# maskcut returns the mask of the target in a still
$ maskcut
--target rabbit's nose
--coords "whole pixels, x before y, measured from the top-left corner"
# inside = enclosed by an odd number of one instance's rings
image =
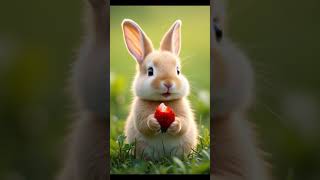
[[[164,85],[166,87],[169,89],[172,87],[172,83],[168,82],[165,82]]]

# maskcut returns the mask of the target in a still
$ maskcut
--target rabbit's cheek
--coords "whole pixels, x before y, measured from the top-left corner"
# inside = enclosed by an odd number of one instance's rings
[[[227,77],[227,70],[225,65],[220,54],[214,51],[215,53],[214,52],[213,71],[213,88],[215,89],[219,89],[225,86],[226,81]]]
[[[137,78],[136,78],[134,82],[134,86],[135,94],[140,97],[148,98],[152,96],[154,90],[153,89],[151,86],[152,78],[146,77],[148,78],[143,77],[139,77]]]
[[[183,76],[181,76],[179,80],[179,86],[177,86],[176,93],[179,97],[183,97],[188,95],[189,93],[189,83],[187,79]]]
[[[214,99],[216,106],[216,113],[225,113],[237,110],[243,110],[250,105],[253,97],[254,81],[254,77],[253,70],[246,55],[231,42],[225,39],[225,41],[218,46],[214,47],[214,80],[213,91],[214,95]]]
[[[175,89],[179,90],[180,88],[181,90],[182,83],[181,82],[181,78],[180,80],[177,76],[175,79],[174,77]]]
[[[158,90],[161,90],[161,80],[162,82],[161,78],[156,78],[154,79],[153,79],[151,83],[151,87]]]

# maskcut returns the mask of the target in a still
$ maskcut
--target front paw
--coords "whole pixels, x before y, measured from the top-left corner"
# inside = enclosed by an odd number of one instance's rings
[[[178,119],[176,119],[170,126],[167,131],[170,135],[177,135],[181,130],[181,121]]]
[[[152,114],[150,115],[149,115],[147,123],[148,126],[150,131],[153,133],[151,134],[158,134],[160,131],[161,127],[158,121],[155,119],[153,114]]]

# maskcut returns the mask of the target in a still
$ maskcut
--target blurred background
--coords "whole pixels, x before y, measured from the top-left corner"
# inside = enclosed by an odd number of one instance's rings
[[[1,3],[0,10],[0,121],[0,180],[38,180],[51,179],[56,173],[60,165],[60,159],[64,137],[68,130],[72,115],[70,98],[66,92],[67,79],[70,75],[71,63],[75,58],[75,50],[78,49],[82,30],[81,23],[82,16],[81,9],[83,5],[82,1],[75,0],[65,1],[60,0],[54,1],[47,1],[32,0],[28,1],[6,1]]]
[[[73,61],[82,36],[82,1],[77,0],[61,1],[63,0],[47,1],[29,0],[31,1],[4,1],[0,7],[0,127],[0,179],[9,180],[36,180],[51,179],[58,169],[62,141],[68,129],[72,114],[70,98],[65,92],[66,80],[69,76],[71,63]],[[258,132],[263,148],[271,154],[268,158],[272,163],[275,179],[319,179],[320,158],[319,129],[319,103],[320,77],[318,71],[320,56],[319,52],[320,28],[318,21],[320,13],[320,1],[315,0],[297,1],[299,0],[283,1],[271,0],[265,1],[243,0],[241,1],[229,1],[227,8],[227,13],[229,20],[229,29],[227,33],[247,54],[251,60],[256,72],[257,86],[257,102],[252,112],[252,119],[257,125]],[[183,70],[190,78],[195,77],[196,88],[205,89],[209,86],[197,80],[202,78],[187,72],[198,66],[188,66],[196,56],[190,47],[194,42],[189,39],[190,44],[183,43],[182,55],[187,61]],[[140,24],[157,45],[162,35],[175,19],[162,20],[157,28],[153,28],[144,23]],[[133,75],[134,71],[132,67],[134,61],[127,52],[123,52],[118,60],[127,61],[128,66],[118,67],[116,62],[112,64],[116,76],[121,73]],[[118,86],[129,88],[130,76],[123,76]],[[184,22],[182,33],[186,33],[191,25]],[[121,38],[118,43],[122,47],[116,49],[125,50]],[[138,14],[130,16],[139,23]],[[191,37],[183,36],[185,42]],[[117,21],[113,27],[120,27]],[[164,17],[170,11],[162,13]],[[146,21],[153,21],[146,16]],[[189,15],[196,19],[197,15]]]
[[[179,18],[182,22],[181,39],[182,42],[180,55],[182,67],[182,72],[190,82],[191,91],[190,96],[191,105],[195,112],[195,116],[200,129],[201,135],[209,131],[210,103],[210,10],[210,6],[204,6],[193,7],[183,6],[112,6],[110,13],[110,89],[110,109],[111,113],[110,115],[111,121],[110,125],[111,129],[110,139],[111,149],[111,156],[114,157],[118,149],[116,142],[118,136],[124,133],[124,124],[128,114],[133,97],[131,89],[131,85],[136,71],[136,61],[129,53],[124,42],[121,25],[122,21],[126,18],[136,21],[153,43],[155,49],[159,48],[161,39],[175,21]]]
[[[320,114],[319,110],[320,96],[320,78],[319,74],[320,58],[318,41],[320,41],[320,25],[318,21],[320,13],[319,9],[320,5],[320,1],[315,0],[299,1],[295,0],[289,1],[279,1],[275,0],[261,1],[248,0],[236,1],[229,0],[227,4],[228,33],[225,35],[230,37],[249,57],[255,70],[256,86],[256,103],[252,110],[251,116],[251,120],[256,123],[258,133],[263,149],[270,153],[267,158],[271,163],[273,174],[276,179],[320,179],[320,156],[319,152],[320,148],[319,140],[320,136]]]

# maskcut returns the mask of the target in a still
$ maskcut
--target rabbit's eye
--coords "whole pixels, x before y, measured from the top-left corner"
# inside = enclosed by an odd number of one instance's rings
[[[220,42],[223,36],[223,32],[221,28],[220,29],[219,25],[215,24],[214,26],[215,34],[217,41]]]
[[[148,76],[153,76],[153,69],[154,68],[150,67],[148,69]]]
[[[177,75],[181,74],[180,73],[180,70],[177,66]]]
[[[216,38],[218,42],[220,42],[223,36],[223,32],[222,29],[219,24],[220,24],[219,21],[220,20],[216,17],[214,17],[213,20],[213,26],[215,33]]]

